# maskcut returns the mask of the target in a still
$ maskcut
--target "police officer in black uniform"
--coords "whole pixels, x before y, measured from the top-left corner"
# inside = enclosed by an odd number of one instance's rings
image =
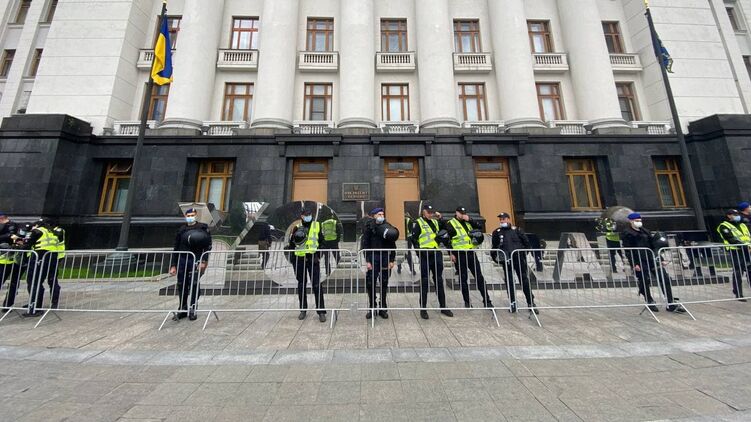
[[[318,247],[325,241],[320,222],[313,220],[312,211],[303,209],[300,216],[302,223],[293,229],[287,249],[292,250],[291,260],[298,283],[298,295],[300,311],[298,319],[302,320],[306,318],[308,308],[306,286],[306,278],[310,279],[316,305],[319,322],[326,322],[325,304],[323,290],[320,285],[320,267],[321,253]]]
[[[447,232],[441,228],[440,213],[434,211],[432,205],[423,205],[421,217],[413,221],[412,227],[410,232],[413,244],[417,245],[420,264],[421,277],[420,300],[421,309],[420,313],[421,319],[429,319],[429,315],[426,309],[429,286],[428,282],[431,271],[436,289],[441,314],[453,318],[453,312],[446,307],[445,293],[443,275],[443,255],[441,251],[439,234],[445,235],[445,240],[449,240]]]
[[[196,304],[199,293],[199,278],[207,266],[208,258],[204,253],[212,249],[212,240],[206,224],[197,221],[197,211],[190,207],[185,213],[185,224],[180,227],[176,235],[173,251],[180,252],[192,252],[193,255],[187,254],[177,254],[170,269],[170,275],[177,275],[177,283],[176,287],[180,296],[180,311],[172,318],[176,321],[187,317],[192,321],[197,319],[196,310]],[[201,261],[196,265],[196,259]]]
[[[29,258],[29,265],[27,273],[27,289],[30,296],[36,291],[36,299],[30,301],[29,310],[22,316],[35,317],[43,314],[36,309],[42,308],[45,289],[43,281],[45,277],[51,290],[51,308],[54,309],[58,307],[61,290],[57,276],[59,239],[53,232],[53,228],[49,219],[41,218],[34,223],[31,231],[24,239],[23,249],[36,251],[36,255],[32,254]]]
[[[499,264],[504,265],[503,259],[506,259],[505,266],[506,282],[510,299],[510,312],[515,313],[517,309],[515,283],[511,270],[512,267],[514,272],[522,287],[530,311],[539,314],[539,310],[536,307],[528,276],[527,252],[523,251],[517,252],[513,257],[514,261],[512,265],[512,253],[517,250],[530,249],[531,245],[527,236],[522,229],[511,224],[511,216],[507,213],[503,212],[498,215],[500,227],[494,230],[492,234],[492,246],[491,258]],[[501,250],[504,254],[497,253]]]
[[[626,251],[627,258],[633,269],[639,283],[638,289],[639,295],[643,296],[649,307],[652,312],[657,312],[659,311],[651,294],[651,283],[654,277],[656,282],[656,267],[652,255],[644,249],[652,249],[652,234],[648,230],[644,228],[641,215],[635,212],[628,215],[629,224],[621,234],[622,243],[624,248],[640,248],[640,250],[632,249]]]
[[[373,218],[367,222],[363,230],[361,245],[364,250],[372,249],[376,251],[364,253],[367,267],[366,284],[369,300],[370,309],[377,309],[377,302],[375,285],[380,278],[380,304],[378,314],[382,319],[388,319],[387,304],[387,295],[390,270],[394,267],[396,254],[396,241],[399,236],[398,230],[385,220],[384,208],[377,208],[370,211]],[[373,311],[368,311],[365,318],[369,319],[373,318]]]
[[[484,235],[480,231],[480,226],[470,218],[465,207],[459,206],[455,212],[455,218],[449,221],[445,226],[449,236],[452,240],[451,245],[451,259],[456,269],[459,276],[461,289],[465,308],[471,308],[469,287],[468,284],[469,272],[471,272],[476,281],[477,287],[483,299],[483,307],[492,308],[493,304],[488,294],[479,261],[473,249],[477,240],[472,238],[479,233],[480,237],[484,239]]]

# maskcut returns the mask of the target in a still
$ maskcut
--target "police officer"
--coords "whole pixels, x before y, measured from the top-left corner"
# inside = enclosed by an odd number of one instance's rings
[[[413,253],[409,250],[414,248],[411,236],[407,236],[406,240],[407,248],[405,252],[405,259],[410,270],[413,276],[416,275],[412,254]],[[406,233],[410,233],[411,228],[413,223],[411,216],[408,212],[405,212],[404,217],[404,228]],[[401,275],[402,267],[402,262],[397,263],[397,273]]]
[[[442,314],[448,317],[453,317],[452,311],[446,308],[445,294],[443,276],[443,256],[436,238],[438,233],[442,231],[440,223],[436,218],[438,215],[430,205],[424,205],[422,209],[422,215],[412,224],[411,235],[413,243],[417,245],[421,274],[420,305],[423,309],[419,312],[422,319],[429,319],[429,315],[426,309],[427,305],[427,297],[429,288],[428,279],[431,272],[433,280],[436,287],[439,305]]]
[[[624,248],[640,248],[640,250],[631,249],[626,251],[627,258],[631,265],[639,282],[638,290],[640,295],[644,297],[645,301],[649,304],[649,309],[653,312],[659,311],[651,294],[651,283],[652,279],[655,275],[655,264],[653,258],[646,249],[652,249],[651,234],[648,230],[644,228],[641,215],[635,212],[628,215],[629,224],[621,234],[622,243]]]
[[[477,288],[483,299],[483,307],[489,308],[493,307],[492,302],[488,294],[479,261],[474,251],[476,241],[469,234],[475,235],[479,232],[480,228],[478,224],[471,220],[465,207],[460,206],[455,211],[455,216],[446,224],[446,229],[451,240],[451,259],[459,276],[462,294],[465,308],[471,308],[469,289],[468,284],[469,272],[471,272],[476,281]],[[484,238],[482,232],[478,233]]]
[[[13,290],[13,296],[15,296],[15,291],[14,286],[17,286],[20,275],[20,263],[16,252],[10,250],[18,243],[20,227],[14,222],[3,212],[0,212],[0,290],[6,280],[10,279],[10,286],[8,295],[3,306],[5,307],[12,306],[13,299],[10,298],[10,291]],[[8,305],[9,298],[12,304]]]
[[[324,241],[321,244],[321,249],[327,250],[331,250],[331,252],[323,252],[326,274],[330,275],[332,271],[331,269],[330,258],[332,254],[337,265],[340,259],[339,244],[342,232],[341,225],[338,220],[333,217],[333,215],[321,223],[321,229]]]
[[[27,256],[23,251],[28,249],[24,246],[25,240],[31,233],[33,227],[30,223],[22,226],[18,226],[18,233],[9,237],[13,243],[10,245],[11,249],[16,249],[19,251],[10,254],[10,258],[12,258],[13,262],[11,270],[6,272],[4,275],[10,275],[10,281],[9,288],[3,303],[3,313],[11,309],[14,305],[17,293],[18,286],[23,275],[29,269],[29,264]]]
[[[379,307],[378,314],[382,319],[388,319],[387,304],[387,297],[389,277],[389,273],[395,264],[395,257],[396,241],[399,236],[399,231],[386,221],[383,208],[375,208],[370,213],[374,218],[368,221],[363,230],[362,241],[362,249],[367,250],[371,249],[375,251],[365,252],[365,259],[367,267],[366,282],[370,310],[366,314],[366,319],[371,319],[375,308]],[[380,306],[377,306],[375,285],[380,278]]]
[[[301,210],[301,216],[302,224],[294,227],[288,248],[294,249],[294,255],[292,262],[298,283],[298,293],[300,312],[298,319],[302,320],[306,318],[306,311],[308,307],[306,290],[307,278],[310,278],[318,315],[320,322],[326,322],[326,315],[324,297],[320,284],[320,257],[319,246],[324,240],[320,223],[313,220],[312,212],[308,210]],[[297,237],[301,240],[297,243],[293,240]]]
[[[726,250],[730,256],[733,268],[733,292],[735,297],[745,301],[742,290],[743,280],[744,273],[748,273],[751,277],[751,256],[748,245],[751,241],[751,235],[747,226],[742,221],[742,217],[737,210],[732,209],[726,212],[726,219],[716,228],[725,246]]]
[[[620,255],[622,260],[624,259],[621,247],[620,234],[616,230],[616,225],[615,221],[609,219],[605,224],[605,230],[606,247],[609,248],[609,254],[611,270],[613,273],[617,272],[616,259],[616,255]]]
[[[24,240],[24,249],[32,249],[37,255],[31,254],[29,260],[29,268],[27,272],[27,288],[31,297],[36,292],[35,300],[31,300],[28,312],[22,315],[35,318],[43,313],[36,309],[42,307],[45,289],[42,281],[46,278],[51,291],[51,308],[54,309],[58,307],[61,289],[57,279],[59,240],[52,230],[49,220],[41,218],[34,225],[30,233]]]
[[[185,223],[177,230],[173,251],[180,252],[189,252],[193,254],[177,254],[177,261],[173,263],[170,269],[170,275],[177,275],[177,287],[180,297],[180,311],[172,318],[176,321],[187,317],[192,321],[197,319],[196,310],[196,304],[199,293],[199,278],[207,266],[208,256],[203,254],[212,249],[212,240],[206,224],[197,221],[197,211],[191,207],[185,211]],[[200,259],[197,266],[195,259]]]
[[[539,314],[539,312],[534,301],[534,296],[532,292],[528,275],[527,256],[527,252],[521,250],[532,248],[525,232],[520,228],[512,225],[510,214],[503,212],[498,215],[500,226],[492,232],[491,257],[495,262],[505,266],[506,282],[510,299],[510,312],[515,313],[517,309],[515,283],[511,268],[521,284],[530,311]],[[515,255],[513,265],[512,264],[512,252],[519,250]],[[501,250],[503,254],[496,252]]]

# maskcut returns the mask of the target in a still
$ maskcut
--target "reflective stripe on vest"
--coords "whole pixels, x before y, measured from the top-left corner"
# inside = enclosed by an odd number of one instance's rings
[[[312,222],[310,227],[308,231],[308,236],[304,244],[296,246],[295,253],[296,256],[303,256],[307,254],[312,254],[316,252],[319,247],[319,243],[320,223],[316,222]]]
[[[328,241],[332,241],[337,240],[337,220],[333,219],[329,219],[321,223],[321,229],[324,236],[324,240]]]
[[[730,246],[731,244],[722,236],[721,229],[722,227],[726,227],[730,231],[734,238],[735,238],[743,243],[751,243],[751,235],[748,228],[745,224],[740,224],[741,229],[739,229],[731,223],[727,221],[723,221],[717,228],[717,231],[722,239],[724,244],[727,245],[725,250],[735,250],[739,249],[738,246]]]
[[[452,225],[456,232],[456,234],[451,240],[452,248],[459,250],[470,249],[474,249],[470,238],[467,232],[462,224],[455,218],[450,220],[451,225]]]
[[[421,230],[419,238],[419,249],[437,249],[439,248],[438,244],[435,239],[436,238],[436,234],[433,229],[432,224],[428,223],[424,218],[421,217],[416,220]]]
[[[9,251],[2,251],[4,252],[0,252],[0,265],[4,265],[13,264],[15,263],[15,257],[17,253]]]
[[[52,252],[56,252],[58,249],[58,238],[54,234],[44,227],[39,227],[36,229],[43,233],[42,235],[32,247],[33,250],[43,250]]]

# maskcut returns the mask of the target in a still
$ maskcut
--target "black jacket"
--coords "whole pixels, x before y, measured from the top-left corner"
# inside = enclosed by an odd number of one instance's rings
[[[415,248],[419,250],[419,240],[421,232],[421,228],[417,220],[419,219],[413,219],[410,231],[410,240],[412,241]],[[429,225],[435,233],[442,230],[444,222],[434,219],[426,219]]]
[[[644,249],[652,249],[652,234],[650,231],[643,227],[637,230],[629,225],[621,234],[622,247],[627,248],[642,248],[642,250],[626,250],[626,256],[631,265],[646,265],[650,267],[654,264],[653,260],[654,256]]]
[[[206,252],[211,250],[211,243],[210,240],[207,248],[193,248],[189,245],[188,238],[191,231],[198,230],[206,231],[211,241],[211,236],[208,230],[208,226],[203,223],[196,223],[193,225],[183,224],[178,230],[176,236],[173,251],[180,251],[191,252],[199,259],[203,257],[204,263],[208,257],[202,255]]]
[[[14,235],[18,236],[19,227],[16,223],[12,221],[8,221],[8,223],[0,224],[0,244],[4,244],[13,245],[14,241],[10,238]]]
[[[309,223],[302,222],[300,225],[294,227],[294,228],[290,233],[294,234],[298,229],[302,227],[308,229],[312,226],[312,221]],[[318,240],[319,244],[319,250],[325,241],[324,236],[322,230],[319,230]],[[287,247],[288,250],[294,250],[296,247],[293,240],[293,236],[291,234]],[[319,255],[321,251],[317,251],[314,255]]]
[[[465,231],[469,234],[470,231],[479,229],[479,224],[470,219],[470,220],[466,221],[457,219],[464,228]],[[447,231],[450,238],[452,239],[457,235],[456,231],[452,225],[449,220],[444,226]],[[451,243],[449,243],[448,246],[449,250],[451,247]]]
[[[377,252],[369,253],[365,254],[366,262],[371,262],[375,259],[382,261],[388,258],[388,262],[394,262],[396,253],[395,254],[396,245],[396,241],[388,241],[379,236],[378,235],[377,230],[382,224],[391,228],[391,224],[385,221],[380,225],[376,224],[374,220],[370,220],[366,224],[363,230],[361,241],[361,249],[392,249],[388,253],[384,252],[379,253]]]
[[[510,226],[505,228],[501,227],[494,230],[492,234],[492,245],[491,258],[498,263],[502,257],[497,251],[503,251],[505,255],[505,259],[508,260],[512,259],[512,252],[521,249],[531,249],[531,245],[527,236],[520,227]],[[522,255],[526,256],[526,252],[521,252]]]

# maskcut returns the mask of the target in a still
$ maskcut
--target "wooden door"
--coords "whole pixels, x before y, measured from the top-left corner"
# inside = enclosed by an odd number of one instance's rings
[[[293,165],[293,178],[292,201],[305,201],[303,200],[316,201],[325,204],[328,199],[328,161],[325,159],[296,159]]]
[[[418,164],[416,159],[385,159],[385,212],[387,220],[400,230],[400,239],[404,239],[405,235],[403,226],[404,216],[404,201],[419,201],[420,197],[419,178]]]
[[[481,215],[486,221],[486,232],[491,233],[497,226],[497,215],[501,212],[506,212],[510,214],[513,222],[514,214],[507,160],[495,157],[484,157],[475,159],[475,170],[477,181],[477,190]]]

